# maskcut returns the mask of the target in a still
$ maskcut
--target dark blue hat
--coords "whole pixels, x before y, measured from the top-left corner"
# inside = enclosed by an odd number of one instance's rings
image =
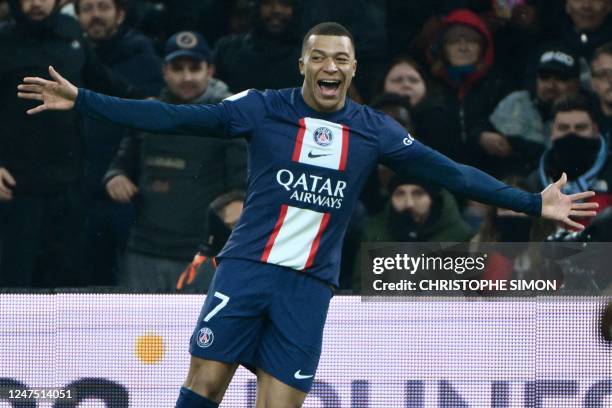
[[[578,55],[565,47],[548,47],[540,56],[537,68],[537,73],[550,73],[557,74],[564,77],[571,78],[578,78],[580,75],[580,60]]]
[[[170,37],[166,43],[164,55],[164,62],[168,62],[179,57],[188,57],[203,61],[210,62],[211,54],[210,48],[205,38],[197,32],[191,31],[181,31]]]

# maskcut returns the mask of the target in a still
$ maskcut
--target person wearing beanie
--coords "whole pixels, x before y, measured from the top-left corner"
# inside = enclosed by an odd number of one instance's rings
[[[423,183],[409,177],[394,176],[388,184],[389,202],[385,210],[377,215],[372,217],[366,222],[362,239],[363,242],[428,242],[432,241],[453,242],[464,242],[469,240],[473,235],[468,224],[461,219],[455,199],[449,192],[428,183]]]

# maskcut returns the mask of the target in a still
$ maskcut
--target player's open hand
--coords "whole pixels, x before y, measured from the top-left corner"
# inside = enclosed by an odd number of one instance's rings
[[[577,202],[595,195],[594,191],[589,191],[568,195],[562,193],[561,190],[567,181],[567,175],[563,173],[560,179],[546,187],[541,193],[542,199],[542,217],[561,222],[565,228],[583,230],[584,226],[571,219],[570,217],[592,217],[596,215],[597,203],[583,203]]]
[[[55,71],[53,67],[49,65],[49,74],[53,80],[48,80],[38,77],[28,77],[24,78],[23,83],[18,86],[18,98],[37,100],[43,103],[27,111],[27,113],[31,115],[47,110],[69,110],[73,108],[78,94],[78,88],[72,84]]]
[[[7,169],[3,167],[0,167],[0,201],[8,201],[12,200],[13,196],[12,192],[11,187],[14,187],[16,183],[15,180]]]
[[[106,190],[110,197],[115,201],[122,203],[129,203],[134,195],[138,193],[138,187],[128,178],[124,175],[117,175],[109,180],[106,184]]]

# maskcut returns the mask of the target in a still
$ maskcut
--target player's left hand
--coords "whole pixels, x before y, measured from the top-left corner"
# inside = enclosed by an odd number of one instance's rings
[[[597,203],[580,203],[579,201],[596,195],[593,191],[589,191],[568,195],[562,193],[561,190],[567,181],[567,176],[564,172],[558,181],[549,185],[541,192],[542,200],[542,217],[560,222],[565,228],[583,230],[584,226],[572,220],[570,217],[592,217],[596,215]]]

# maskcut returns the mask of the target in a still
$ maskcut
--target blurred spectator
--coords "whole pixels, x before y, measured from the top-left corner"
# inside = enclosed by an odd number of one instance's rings
[[[241,190],[233,190],[218,197],[211,203],[208,209],[208,237],[206,243],[201,245],[193,260],[181,274],[178,279],[176,289],[184,293],[201,292],[207,291],[213,277],[216,265],[214,258],[221,250],[227,241],[241,214],[246,196],[245,192]]]
[[[123,203],[134,201],[136,208],[136,221],[131,229],[119,281],[121,285],[134,289],[165,290],[174,290],[178,277],[191,260],[199,245],[205,241],[207,226],[207,207],[216,197],[234,188],[242,188],[246,181],[246,151],[243,143],[212,138],[205,135],[163,135],[141,134],[137,137],[124,138],[116,157],[104,179],[107,191],[114,200]],[[204,38],[195,32],[180,32],[170,38],[166,45],[163,72],[166,87],[161,91],[160,100],[170,103],[217,103],[231,94],[223,82],[212,78],[211,52]]]
[[[9,19],[10,17],[9,7],[8,2],[7,0],[0,0],[0,23],[5,21]]]
[[[55,0],[10,0],[13,19],[0,28],[0,132],[0,230],[3,254],[0,266],[0,286],[34,286],[47,287],[85,285],[88,281],[81,271],[83,218],[78,187],[82,164],[82,145],[74,111],[42,113],[36,116],[27,116],[26,111],[36,106],[35,102],[17,98],[16,86],[27,76],[48,77],[48,66],[52,65],[66,74],[66,79],[79,86],[86,86],[105,93],[126,96],[134,95],[133,88],[111,76],[110,72],[99,63],[82,36],[78,23],[70,17],[59,14]]]
[[[481,167],[489,163],[483,163],[481,155],[477,155],[477,135],[472,134],[477,125],[486,119],[503,96],[509,93],[508,83],[494,71],[491,70],[494,58],[493,42],[490,33],[480,18],[469,10],[461,9],[453,12],[444,18],[442,26],[427,51],[431,62],[431,69],[434,77],[439,79],[443,88],[442,103],[434,105],[421,113],[417,125],[418,134],[427,135],[429,144],[455,160],[470,163]]]
[[[497,159],[505,172],[517,172],[527,175],[536,167],[542,152],[549,144],[551,113],[553,105],[560,100],[577,96],[580,90],[580,70],[578,57],[562,47],[552,47],[547,49],[540,55],[535,84],[530,90],[521,90],[513,92],[504,98],[497,106],[489,118],[489,128],[480,132],[479,143],[483,150],[493,159]]]
[[[496,52],[495,67],[502,72],[511,81],[513,87],[519,88],[525,86],[522,79],[527,68],[533,45],[540,42],[542,33],[542,21],[543,14],[549,15],[553,11],[550,2],[545,3],[541,0],[469,0],[470,8],[479,14],[491,32],[493,37]]]
[[[86,248],[91,285],[113,285],[118,271],[118,255],[124,251],[130,225],[133,221],[133,205],[119,204],[109,199],[102,183],[102,179],[119,146],[120,141],[128,134],[128,130],[109,122],[92,118],[85,118],[83,122],[85,140],[84,189],[87,216],[86,223]],[[162,85],[161,62],[154,50],[152,42],[142,34],[124,25],[126,10],[125,0],[76,0],[74,4],[80,25],[93,45],[94,51],[100,60],[116,74],[124,78],[150,96],[158,95]]]
[[[596,196],[591,200],[599,203],[599,211],[612,204],[610,189],[612,185],[612,164],[608,158],[608,150],[606,140],[600,133],[595,114],[589,101],[581,98],[562,101],[555,105],[551,130],[551,147],[542,154],[539,167],[529,176],[528,183],[532,191],[540,191],[548,185],[553,180],[558,180],[563,172],[567,173],[568,183],[561,189],[566,195],[590,190],[596,191]]]
[[[217,77],[227,83],[233,92],[239,92],[249,88],[264,89],[277,89],[300,86],[302,79],[297,66],[297,62],[301,54],[301,38],[299,29],[298,0],[255,0],[253,4],[254,10],[254,17],[253,28],[247,34],[233,35],[221,38],[216,45],[215,56],[216,73]]]
[[[610,142],[612,138],[612,42],[608,42],[596,50],[591,61],[591,84],[597,98],[598,118],[598,122],[600,126],[601,133],[605,136],[607,141]]]
[[[216,256],[221,250],[229,238],[231,232],[237,223],[241,214],[246,196],[244,191],[238,190],[234,190],[217,197],[210,205],[208,211],[208,236],[206,242],[207,256]]]
[[[612,38],[612,1],[608,0],[565,0],[565,11],[568,17],[565,22],[557,23],[560,30],[556,37],[565,44],[573,48],[587,61],[589,61],[595,49],[607,42]]]
[[[428,84],[426,81],[426,74],[415,60],[408,56],[401,55],[394,58],[388,66],[384,73],[379,90],[380,93],[389,93],[408,98],[412,106],[418,105],[425,97],[428,91]]]
[[[366,182],[361,195],[361,200],[366,209],[368,214],[372,215],[381,212],[385,208],[388,197],[387,194],[387,185],[394,172],[382,164],[378,164]],[[414,123],[413,125],[410,101],[407,97],[404,97],[394,93],[383,93],[373,98],[370,106],[385,113],[394,119],[409,132],[413,132]]]
[[[414,132],[414,125],[412,115],[412,108],[410,98],[396,93],[386,92],[374,97],[371,102],[370,106],[387,114],[395,120],[409,132]]]
[[[419,34],[424,27],[437,24],[439,16],[443,16],[458,8],[465,8],[467,2],[462,0],[387,0],[386,12],[387,16],[386,22],[390,49],[392,55],[403,53],[412,53],[420,48],[416,42],[420,41]],[[425,62],[420,57],[418,61]]]
[[[455,201],[452,195],[445,190],[418,181],[407,177],[394,176],[388,184],[389,204],[384,212],[369,219],[365,225],[362,238],[362,242],[411,242],[415,241],[420,242],[436,241],[447,242],[464,242],[469,240],[472,235],[469,227],[461,218]]]
[[[388,183],[388,193],[389,199],[383,212],[367,218],[361,232],[360,242],[468,242],[472,235],[470,228],[461,218],[454,197],[448,192],[430,184],[424,184],[410,177],[394,175]],[[361,286],[361,275],[358,261],[353,264],[352,288],[357,291]],[[353,258],[358,258],[356,253]]]
[[[528,243],[532,240],[536,227],[533,218],[525,214],[491,206],[487,206],[486,215],[478,233],[471,241],[475,245],[483,243],[513,243],[509,245],[496,245],[485,249],[488,254],[486,265],[481,278],[487,280],[525,279],[532,268],[538,262],[533,249]],[[524,189],[529,189],[525,178],[516,174],[506,176],[503,181],[512,186]]]
[[[250,23],[250,0],[176,0],[166,3],[168,17],[166,29],[171,33],[186,30],[198,31],[213,44],[221,37],[230,34],[240,34],[248,31]]]

